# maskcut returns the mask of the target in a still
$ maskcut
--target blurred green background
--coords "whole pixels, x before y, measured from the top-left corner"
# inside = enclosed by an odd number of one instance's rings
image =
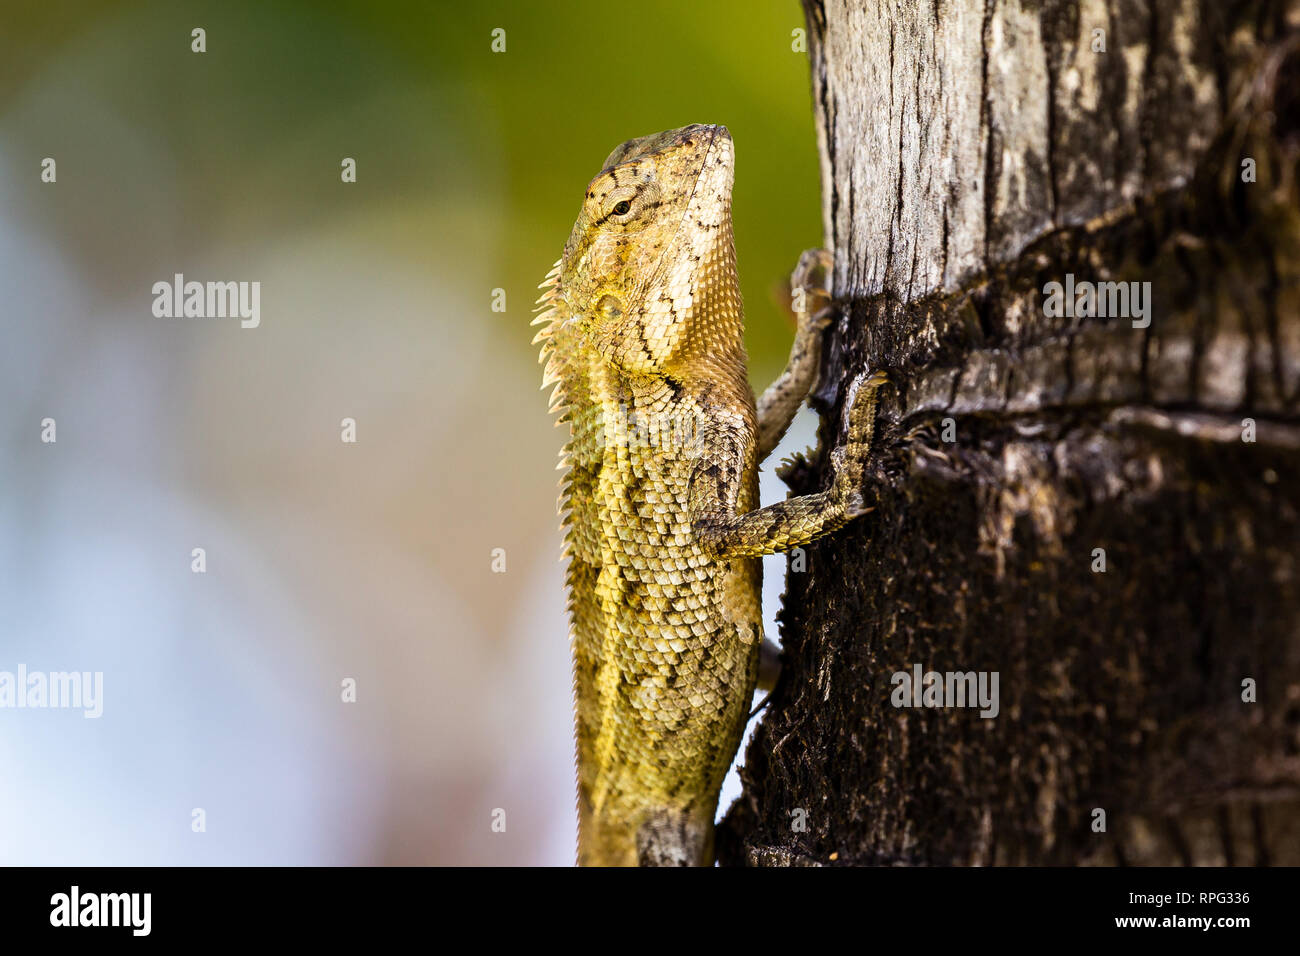
[[[693,122],[726,123],[736,142],[735,224],[755,388],[779,372],[793,333],[778,291],[802,249],[820,244],[819,184],[806,55],[792,50],[792,31],[804,26],[798,2],[484,3],[98,2],[5,6],[0,28],[0,668],[103,670],[105,717],[0,711],[0,756],[19,772],[0,775],[0,863],[570,863],[574,836],[568,673],[554,500],[559,433],[551,428],[529,325],[536,286],[560,253],[588,181],[620,141]],[[261,327],[241,330],[237,320],[154,318],[151,285],[180,271],[193,280],[261,281]],[[190,549],[207,547],[210,572],[191,574]],[[201,835],[190,829],[191,809],[205,807],[213,824]],[[55,446],[38,441],[43,416],[59,421]],[[339,703],[340,679],[358,680],[358,703]],[[357,445],[339,442],[342,417],[358,420]],[[57,159],[57,183],[40,182],[42,158]],[[357,183],[340,182],[342,158],[356,158]],[[493,809],[508,810],[505,835],[487,827]],[[490,552],[507,552],[508,573],[492,574]],[[206,29],[206,53],[191,52],[193,28]],[[492,311],[493,289],[505,289],[507,311]],[[493,30],[505,30],[505,52],[492,52]]]

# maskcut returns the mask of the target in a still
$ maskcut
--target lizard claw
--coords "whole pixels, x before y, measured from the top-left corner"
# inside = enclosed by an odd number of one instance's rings
[[[851,520],[862,516],[874,510],[874,508],[866,506],[864,498],[860,490],[855,490],[849,494],[843,505],[844,512],[846,519]]]
[[[791,292],[796,304],[804,304],[804,309],[794,308],[800,326],[808,325],[814,330],[824,329],[830,322],[833,311],[830,305],[831,272],[833,259],[829,251],[822,249],[804,251],[790,279]],[[820,319],[823,315],[827,316],[824,322]]]
[[[807,324],[809,328],[815,331],[820,331],[825,329],[831,325],[835,317],[835,311],[832,307],[828,306],[810,316]]]
[[[811,249],[804,252],[791,276],[791,288],[802,288],[828,295],[831,286],[833,257],[829,251],[824,249]],[[814,281],[814,274],[820,270],[824,275],[824,282],[820,283]]]

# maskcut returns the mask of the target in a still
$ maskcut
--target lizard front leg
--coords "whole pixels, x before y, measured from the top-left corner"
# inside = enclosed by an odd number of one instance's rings
[[[787,365],[781,375],[763,392],[757,403],[758,430],[757,459],[760,463],[769,456],[783,436],[814,383],[821,356],[822,333],[831,321],[829,310],[832,257],[826,249],[804,251],[791,277],[792,307],[796,321],[796,333]]]
[[[885,375],[878,371],[853,384],[848,400],[848,435],[844,447],[832,453],[835,472],[831,490],[792,498],[742,514],[735,512],[747,452],[745,430],[719,423],[703,437],[701,454],[692,469],[688,492],[688,507],[692,530],[697,542],[714,558],[756,557],[784,551],[806,544],[843,526],[848,521],[866,512],[861,486],[872,437],[877,390],[888,381]]]

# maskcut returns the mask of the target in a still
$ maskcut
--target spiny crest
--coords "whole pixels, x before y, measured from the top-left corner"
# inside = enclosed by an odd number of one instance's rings
[[[539,362],[545,363],[542,386],[555,385],[548,404],[550,413],[562,412],[564,404],[563,385],[564,357],[555,347],[555,336],[567,318],[559,292],[559,282],[561,262],[557,261],[538,288],[544,290],[536,302],[540,314],[529,324],[541,327],[532,340],[532,344],[540,346]]]
[[[559,293],[562,260],[557,260],[538,288],[543,291],[536,304],[539,315],[529,324],[540,327],[531,344],[540,345],[539,362],[545,363],[542,388],[554,382],[555,386],[549,401],[549,411],[557,416],[557,426],[570,421],[570,405],[565,389],[564,356],[556,348],[556,336],[568,317]],[[561,529],[568,529],[564,536],[560,557],[561,562],[574,557],[574,530],[572,526],[572,499],[571,456],[572,438],[561,448],[557,469],[563,472],[557,506]],[[573,586],[572,560],[567,575],[567,608],[570,625],[570,642],[574,643],[580,638],[575,623],[577,619],[577,589]],[[581,841],[581,787],[579,765],[581,759],[580,742],[575,734],[574,776],[575,812],[578,829],[577,839]],[[576,668],[572,671],[571,706],[576,714],[581,703],[580,677]]]
[[[561,261],[557,261],[538,288],[544,290],[537,301],[539,314],[530,324],[541,327],[532,340],[533,344],[540,345],[539,361],[545,365],[541,388],[554,385],[548,404],[550,413],[556,414],[556,426],[569,424],[571,433],[560,452],[556,470],[562,472],[557,507],[562,529],[571,525],[571,510],[569,504],[571,499],[573,451],[572,421],[573,405],[569,386],[575,381],[571,364],[573,357],[563,348],[557,347],[561,332],[569,316],[560,292]],[[566,535],[562,558],[570,552],[569,539]]]

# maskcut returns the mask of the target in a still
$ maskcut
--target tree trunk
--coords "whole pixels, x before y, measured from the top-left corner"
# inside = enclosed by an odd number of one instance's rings
[[[823,416],[819,447],[782,472],[796,494],[825,488],[848,382],[870,368],[887,370],[868,494],[875,512],[791,560],[782,619],[784,673],[745,756],[744,789],[718,836],[723,863],[1052,864],[1300,863],[1300,24],[1298,0],[805,0],[823,172],[825,236],[835,252],[834,292],[840,309],[813,404]],[[997,716],[964,706],[919,707],[897,674],[921,671],[998,674]],[[1110,288],[1089,315],[1082,283],[1135,282],[1127,310]],[[1053,281],[1081,297],[1053,296]]]

